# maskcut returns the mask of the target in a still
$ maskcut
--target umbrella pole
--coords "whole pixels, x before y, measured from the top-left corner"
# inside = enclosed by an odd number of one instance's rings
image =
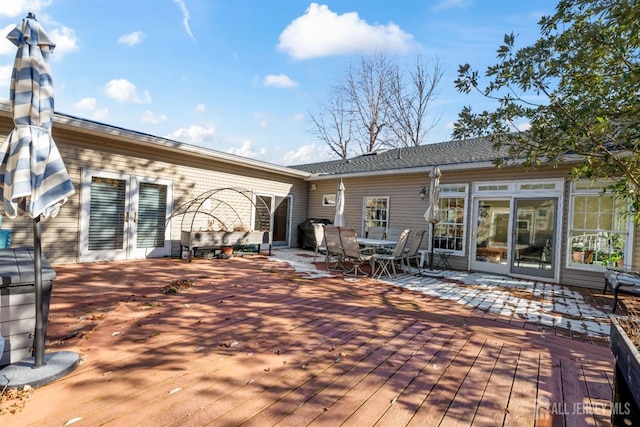
[[[430,265],[429,263],[430,270],[433,270],[433,265],[434,249],[434,245],[435,241],[434,236],[434,227],[435,225],[432,221],[431,223],[431,228],[430,232],[431,236],[431,242],[430,261]]]
[[[41,367],[44,363],[44,347],[45,343],[43,319],[43,313],[42,276],[41,241],[40,215],[33,220],[34,244],[34,279],[36,315],[35,322],[34,347],[34,368]]]

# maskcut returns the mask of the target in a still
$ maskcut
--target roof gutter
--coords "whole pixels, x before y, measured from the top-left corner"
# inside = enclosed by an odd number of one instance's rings
[[[119,141],[157,149],[159,148],[169,151],[183,154],[187,153],[194,156],[230,164],[239,165],[253,169],[272,172],[276,174],[305,179],[310,176],[308,172],[251,159],[215,150],[208,149],[155,136],[87,120],[63,114],[54,113],[53,120],[57,128],[71,130],[84,134],[100,137],[108,136],[113,139]],[[12,118],[8,103],[0,102],[0,116]]]
[[[305,181],[314,182],[312,181],[333,180],[340,178],[354,178],[380,176],[385,176],[403,174],[429,174],[435,165],[431,166],[425,166],[409,168],[371,171],[348,173],[334,173],[314,174],[305,179]],[[487,169],[496,168],[495,164],[490,161],[466,163],[440,165],[438,166],[442,172],[459,170],[474,169]]]

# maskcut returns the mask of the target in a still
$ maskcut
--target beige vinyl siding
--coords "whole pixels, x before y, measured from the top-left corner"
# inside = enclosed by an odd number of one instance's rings
[[[307,183],[300,178],[279,174],[266,170],[221,162],[185,153],[178,153],[159,148],[151,148],[109,138],[82,134],[76,130],[58,129],[54,126],[53,135],[74,185],[76,192],[63,207],[56,219],[42,219],[42,242],[43,252],[51,263],[69,263],[78,261],[79,231],[80,186],[83,168],[101,171],[169,180],[173,183],[173,209],[209,190],[228,187],[245,189],[282,196],[291,196],[292,216],[290,239],[293,246],[297,244],[297,225],[307,217]],[[21,217],[13,220],[4,218],[3,228],[12,230],[12,247],[33,246],[32,222],[30,218]],[[172,256],[179,256],[181,218],[174,218],[171,224]],[[13,128],[12,121],[0,117],[0,137],[4,138]],[[241,211],[250,228],[251,207],[245,204]]]
[[[399,172],[391,174],[385,172],[358,177],[342,176],[345,187],[345,218],[347,226],[353,227],[361,234],[363,198],[367,196],[389,197],[389,227],[407,227],[413,229],[429,229],[423,217],[428,201],[422,200],[419,193],[423,185],[428,186],[430,182],[428,173],[405,173]],[[464,247],[465,256],[451,256],[449,260],[454,268],[465,270],[469,267],[469,236],[472,213],[471,209],[473,192],[472,182],[481,181],[501,181],[568,178],[569,166],[558,168],[541,168],[535,171],[512,167],[496,168],[451,170],[445,167],[441,168],[442,174],[441,185],[452,184],[465,184],[470,187],[467,201],[466,232]],[[567,234],[566,225],[559,236],[557,244],[561,259],[559,277],[562,284],[601,288],[603,283],[603,273],[566,268]],[[340,176],[330,178],[326,177],[311,180],[311,185],[315,185],[317,189],[309,191],[309,217],[326,218],[333,220],[335,208],[322,206],[322,195],[335,193]],[[569,200],[569,180],[565,179],[563,211],[558,213],[562,218],[562,223],[567,225]],[[634,266],[640,266],[640,256],[637,249],[633,252]],[[636,232],[634,248],[640,248],[640,238]],[[429,236],[427,235],[422,247],[427,248]]]

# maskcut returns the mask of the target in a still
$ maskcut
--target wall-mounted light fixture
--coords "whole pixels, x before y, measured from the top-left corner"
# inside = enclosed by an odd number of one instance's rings
[[[311,184],[311,190],[316,190],[317,187],[315,183],[313,184]]]
[[[419,193],[423,201],[428,194],[429,188],[423,185],[422,188]]]

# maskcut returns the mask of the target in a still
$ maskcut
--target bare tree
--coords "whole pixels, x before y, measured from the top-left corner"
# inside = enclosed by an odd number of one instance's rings
[[[313,128],[310,133],[326,143],[332,151],[339,157],[345,159],[348,157],[350,152],[349,147],[352,137],[352,128],[353,116],[350,105],[345,102],[343,92],[337,88],[333,88],[327,104],[316,114],[309,112],[313,124]]]
[[[438,95],[437,89],[443,75],[442,62],[436,58],[432,63],[432,67],[428,70],[419,55],[413,68],[409,73],[408,83],[399,67],[395,67],[390,84],[389,99],[389,115],[391,119],[391,129],[396,138],[394,146],[420,146],[425,140],[427,135],[439,122],[440,116],[427,122],[429,108]]]
[[[372,152],[386,145],[387,141],[385,137],[390,125],[388,96],[394,66],[384,54],[370,57],[362,57],[358,68],[350,65],[343,87],[344,93],[352,106],[356,123],[354,138],[357,142],[362,153]]]
[[[384,55],[367,57],[362,57],[357,65],[351,65],[341,81],[331,88],[326,105],[317,113],[309,113],[314,127],[310,133],[326,143],[335,154],[342,158],[357,154],[362,154],[388,147],[418,146],[423,143],[427,134],[437,123],[439,118],[427,123],[427,113],[437,94],[437,88],[443,74],[441,63],[436,59],[429,71],[419,56],[416,60],[415,65],[408,74],[403,73],[395,61],[391,61]]]

